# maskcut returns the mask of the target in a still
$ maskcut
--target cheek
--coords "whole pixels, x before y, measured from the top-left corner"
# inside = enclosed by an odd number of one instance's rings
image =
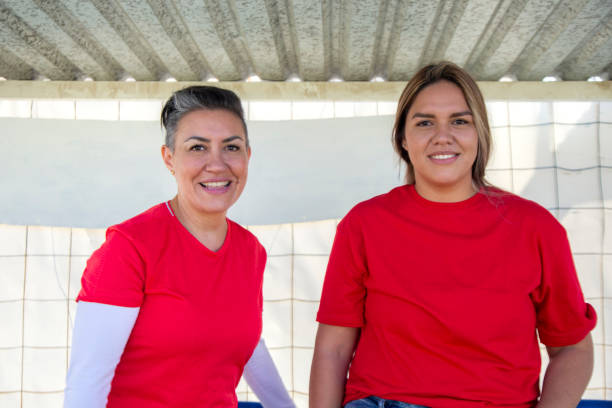
[[[230,168],[231,166],[233,172],[237,175],[242,175],[240,176],[246,177],[248,170],[249,159],[246,155],[242,157],[231,158],[233,159],[230,162]]]
[[[406,152],[407,152],[411,162],[413,162],[418,159],[421,153],[423,152],[427,145],[426,140],[423,138],[416,137],[415,135],[408,135],[404,138],[403,147]]]
[[[200,161],[195,158],[184,157],[180,159],[182,160],[176,161],[176,165],[183,175],[188,176],[192,173],[197,172],[201,166]]]
[[[457,136],[458,140],[462,147],[466,152],[476,152],[478,149],[478,145],[479,143],[477,134],[475,129],[466,129],[465,131],[458,134]]]
[[[474,155],[474,157],[476,157],[478,150],[479,142],[477,134],[474,132],[473,136],[471,137],[469,141],[471,150],[473,151]]]
[[[477,137],[474,137],[476,138],[470,140],[469,148],[466,149],[469,155],[470,163],[470,168],[473,168],[476,163],[476,162],[478,155],[478,147],[479,143]]]

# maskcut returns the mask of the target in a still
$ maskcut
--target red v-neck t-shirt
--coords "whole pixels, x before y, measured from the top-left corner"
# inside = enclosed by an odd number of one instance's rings
[[[262,286],[266,255],[264,248],[250,232],[228,219],[228,235],[217,253],[209,250],[187,231],[174,215],[166,202],[158,205],[135,217],[107,230],[105,243],[89,258],[82,280],[82,288],[77,300],[129,307],[140,307],[139,314],[113,378],[108,403],[109,408],[204,407],[235,407],[237,403],[235,391],[243,370],[260,337],[262,326]]]

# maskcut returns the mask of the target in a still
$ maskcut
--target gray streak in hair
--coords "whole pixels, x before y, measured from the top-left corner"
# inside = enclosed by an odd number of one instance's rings
[[[201,110],[225,110],[235,114],[241,121],[245,132],[246,140],[246,146],[249,147],[248,133],[241,102],[238,96],[232,91],[221,88],[209,86],[192,86],[180,90],[173,93],[171,97],[166,101],[161,113],[161,124],[165,130],[165,144],[174,152],[175,134],[179,122],[181,118],[192,111]]]

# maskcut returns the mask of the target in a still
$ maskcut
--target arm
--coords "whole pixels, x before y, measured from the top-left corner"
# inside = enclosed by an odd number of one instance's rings
[[[347,327],[319,324],[316,339],[310,378],[309,405],[313,408],[340,408],[343,401],[348,368],[351,361],[360,331],[357,327]]]
[[[562,347],[546,347],[550,360],[544,377],[542,394],[539,402],[536,408],[575,408],[578,404],[591,376],[593,368],[593,346],[591,336],[589,333],[585,338],[576,344]]]
[[[92,408],[104,408],[107,403],[107,399],[116,367],[120,359],[139,312],[139,307],[125,307],[80,301],[77,306],[72,342],[71,355],[64,400],[64,408],[77,408],[86,406]]]
[[[265,344],[263,337],[257,345],[251,357],[245,366],[244,371],[244,377],[248,384],[253,390],[265,408],[295,408],[295,405],[289,396]]]

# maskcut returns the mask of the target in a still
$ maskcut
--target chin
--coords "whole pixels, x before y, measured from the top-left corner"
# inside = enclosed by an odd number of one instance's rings
[[[197,208],[199,212],[204,213],[225,213],[229,209],[231,205],[220,205],[202,204],[204,205],[199,205]]]

